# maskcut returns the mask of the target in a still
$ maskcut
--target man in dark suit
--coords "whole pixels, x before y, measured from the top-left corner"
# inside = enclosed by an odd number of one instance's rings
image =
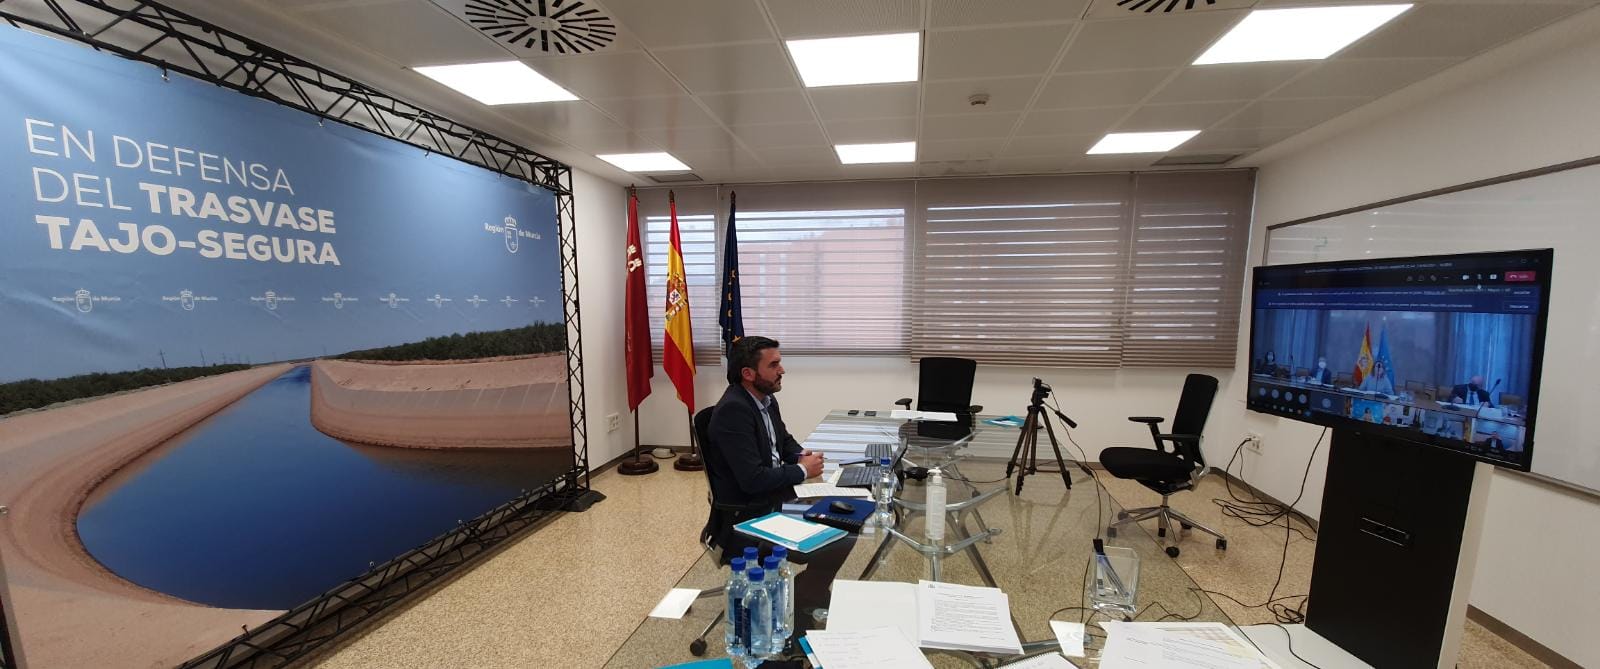
[[[756,336],[747,336],[734,343],[729,352],[728,379],[730,384],[713,411],[709,431],[710,443],[703,446],[706,466],[712,468],[713,514],[704,531],[713,544],[722,548],[725,556],[731,556],[753,541],[731,529],[735,524],[777,511],[785,501],[795,498],[793,486],[822,472],[822,455],[804,450],[786,429],[774,394],[780,391],[784,372],[777,340]]]
[[[1328,368],[1327,361],[1325,356],[1319,356],[1317,360],[1317,367],[1311,371],[1310,381],[1314,383],[1325,385],[1332,385],[1335,379],[1333,371]]]
[[[1474,375],[1469,379],[1469,383],[1454,386],[1451,393],[1451,398],[1453,402],[1471,405],[1487,404],[1493,406],[1489,392],[1483,388],[1484,379],[1483,375]]]

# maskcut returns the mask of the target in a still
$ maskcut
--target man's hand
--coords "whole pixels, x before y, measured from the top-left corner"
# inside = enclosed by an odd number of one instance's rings
[[[814,478],[820,476],[823,468],[823,458],[821,454],[807,450],[802,452],[798,460],[798,464],[802,467],[805,472],[807,479]]]

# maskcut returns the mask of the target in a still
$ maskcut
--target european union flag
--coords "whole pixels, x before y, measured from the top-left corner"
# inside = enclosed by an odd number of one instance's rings
[[[719,311],[719,318],[725,350],[730,349],[733,343],[744,336],[744,331],[739,283],[739,264],[737,247],[735,194],[730,192],[730,206],[724,254],[724,268],[721,287],[722,296]]]

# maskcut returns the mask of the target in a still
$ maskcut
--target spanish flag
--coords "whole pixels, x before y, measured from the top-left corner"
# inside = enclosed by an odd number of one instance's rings
[[[669,191],[670,243],[667,272],[663,366],[664,372],[673,382],[678,397],[692,414],[694,410],[694,379],[695,371],[688,289],[675,205],[675,195]]]
[[[1373,358],[1370,331],[1370,324],[1365,330],[1361,346],[1353,373],[1354,384],[1359,385],[1372,372]]]

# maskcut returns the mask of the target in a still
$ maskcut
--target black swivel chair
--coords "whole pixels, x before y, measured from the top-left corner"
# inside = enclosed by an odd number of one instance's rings
[[[919,387],[916,402],[918,411],[950,412],[969,416],[981,412],[983,406],[970,404],[977,361],[963,358],[937,357],[924,357],[919,362]],[[901,398],[894,403],[910,410],[912,398]]]
[[[1207,470],[1201,448],[1202,433],[1218,387],[1218,379],[1204,374],[1189,374],[1186,379],[1172,425],[1172,433],[1162,433],[1157,426],[1164,421],[1159,417],[1129,417],[1130,421],[1148,425],[1156,450],[1126,447],[1113,447],[1102,450],[1100,460],[1105,469],[1117,478],[1134,480],[1162,495],[1161,506],[1132,509],[1119,513],[1119,520],[1106,529],[1108,536],[1114,537],[1119,526],[1154,518],[1158,520],[1158,537],[1166,537],[1171,529],[1171,522],[1175,519],[1183,530],[1194,528],[1216,537],[1216,548],[1225,550],[1228,542],[1223,535],[1170,508],[1167,498],[1174,493],[1190,489]],[[1178,557],[1180,550],[1175,544],[1164,549],[1169,556]],[[1167,452],[1166,443],[1172,443],[1172,452]],[[1177,542],[1177,533],[1173,532],[1173,544]]]

